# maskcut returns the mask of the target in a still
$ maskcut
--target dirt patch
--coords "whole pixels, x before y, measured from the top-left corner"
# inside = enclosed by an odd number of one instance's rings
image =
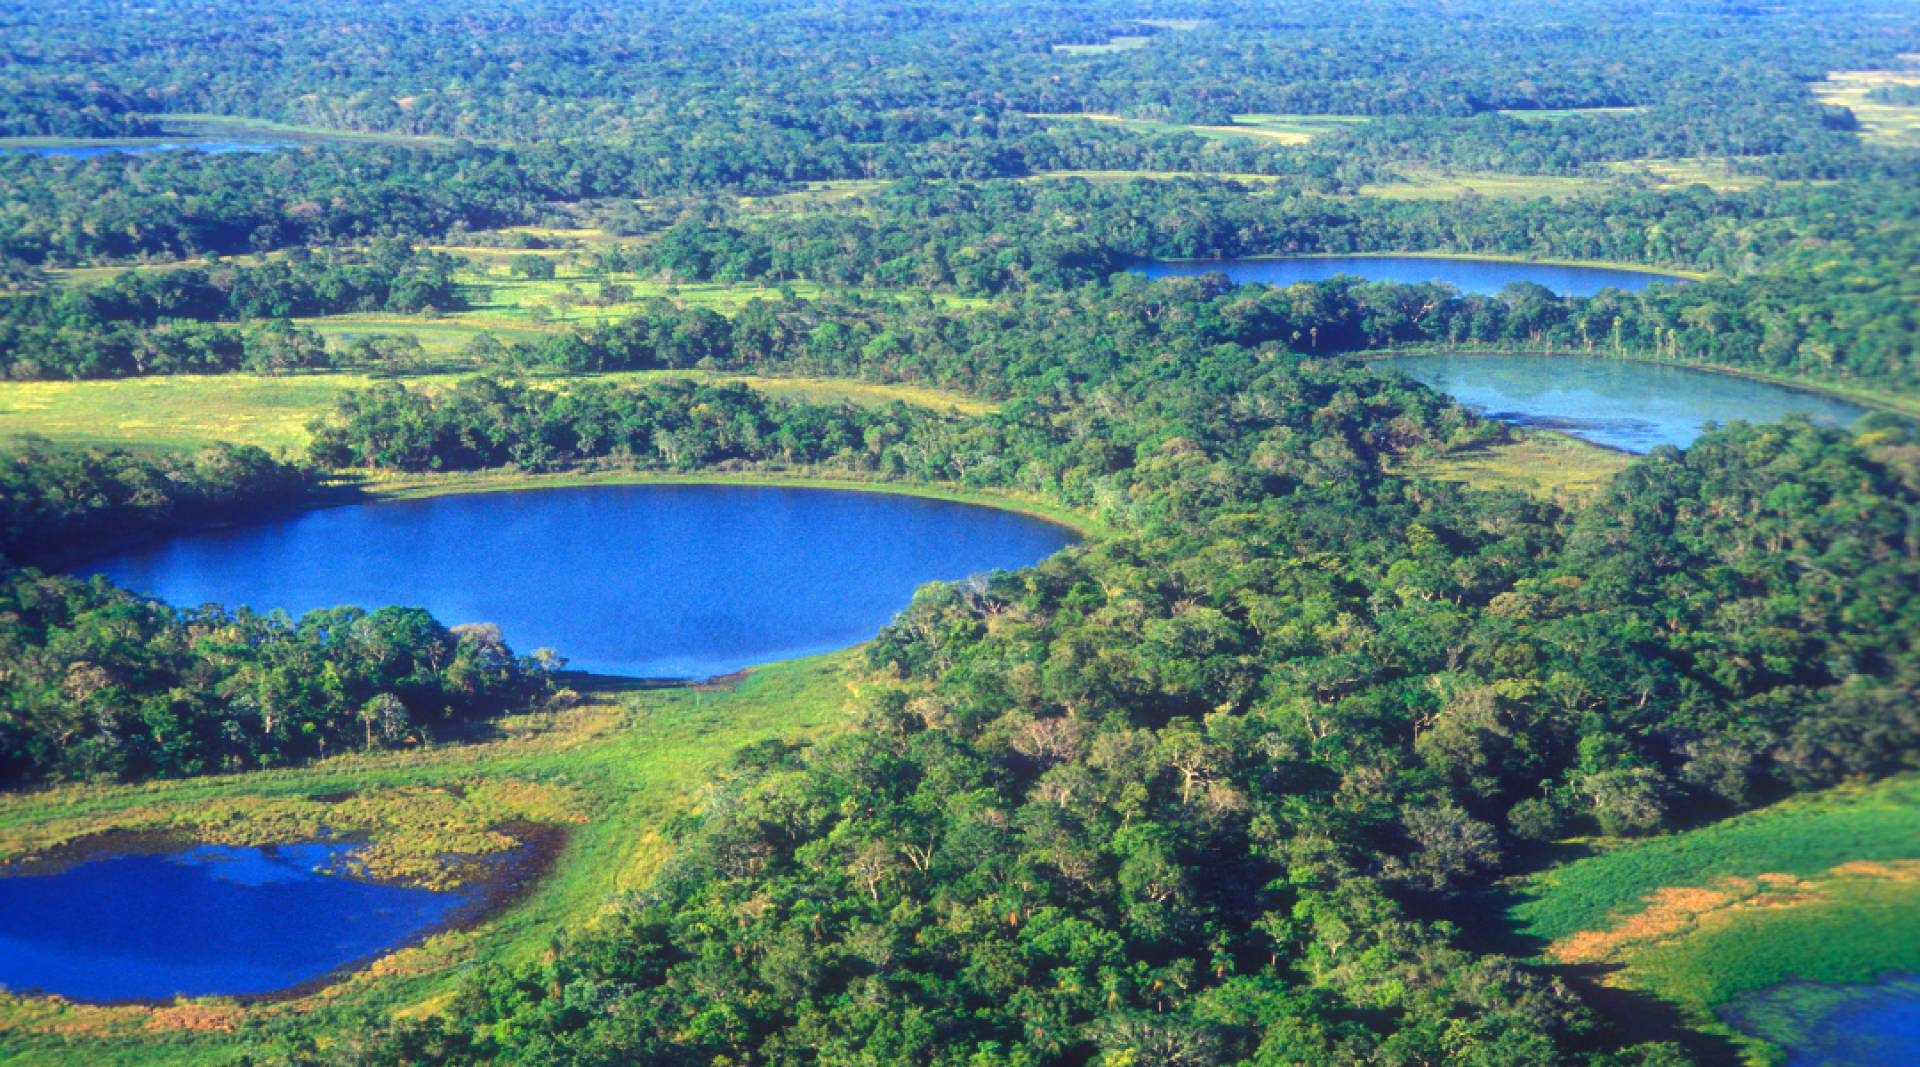
[[[1717,916],[1740,910],[1795,907],[1831,902],[1834,898],[1825,890],[1833,881],[1861,879],[1920,883],[1920,860],[1910,861],[1859,861],[1834,868],[1821,878],[1809,880],[1782,873],[1766,873],[1751,877],[1724,877],[1705,887],[1669,887],[1645,898],[1646,908],[1634,915],[1622,917],[1607,929],[1584,931],[1554,942],[1546,954],[1559,964],[1621,964],[1638,947],[1669,941],[1694,930]]]

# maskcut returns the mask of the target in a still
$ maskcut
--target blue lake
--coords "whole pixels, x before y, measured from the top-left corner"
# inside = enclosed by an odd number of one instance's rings
[[[1784,1047],[1790,1055],[1785,1067],[1889,1067],[1920,1063],[1920,976],[1891,975],[1873,986],[1828,986],[1792,984],[1746,994],[1718,1010],[1723,1018],[1738,1029]]]
[[[1479,414],[1505,422],[1554,430],[1626,452],[1644,453],[1663,443],[1684,448],[1700,435],[1708,422],[1774,422],[1797,412],[1825,425],[1846,426],[1868,411],[1847,401],[1754,380],[1677,366],[1585,357],[1489,354],[1450,354],[1385,358],[1366,361],[1377,370],[1400,372],[1456,399]]]
[[[368,883],[324,872],[353,848],[343,843],[317,843],[264,849],[205,846],[163,855],[121,855],[93,859],[57,873],[0,877],[0,985],[17,992],[37,990],[85,1001],[198,995],[268,993],[327,976],[345,966],[381,954],[458,915],[465,900],[459,895]]]
[[[617,485],[464,495],[314,511],[286,519],[153,543],[79,568],[183,607],[212,602],[293,613],[344,605],[425,607],[444,623],[496,622],[516,652],[553,647],[578,671],[646,678],[705,678],[761,663],[831,651],[869,639],[909,602],[918,584],[1033,564],[1078,539],[1071,530],[1035,518],[990,508],[873,492],[724,485]]]
[[[1608,287],[1634,292],[1657,282],[1683,282],[1687,279],[1652,273],[1595,267],[1569,266],[1468,258],[1384,256],[1319,256],[1154,262],[1137,269],[1149,277],[1196,277],[1219,271],[1237,284],[1258,282],[1282,286],[1349,275],[1367,280],[1416,284],[1434,281],[1447,282],[1464,293],[1494,295],[1512,281],[1534,281],[1561,296],[1590,296]]]

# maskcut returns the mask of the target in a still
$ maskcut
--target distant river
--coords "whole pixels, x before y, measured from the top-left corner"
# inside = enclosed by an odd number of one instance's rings
[[[102,141],[71,145],[23,147],[0,145],[0,151],[27,152],[45,157],[60,156],[90,158],[116,152],[130,154],[186,149],[194,149],[210,154],[241,152],[263,152],[293,146],[292,142],[184,141],[163,143]]]
[[[1845,426],[1868,412],[1861,406],[1819,394],[1725,374],[1677,366],[1587,357],[1476,354],[1468,355],[1426,355],[1368,360],[1376,370],[1398,371],[1455,398],[1477,413],[1500,421],[1561,431],[1582,439],[1628,452],[1645,453],[1662,443],[1684,448],[1701,434],[1708,422],[1771,422],[1799,412],[1824,425]]]
[[[1317,256],[1150,262],[1137,269],[1148,277],[1196,277],[1218,271],[1237,283],[1259,282],[1281,286],[1351,275],[1367,280],[1415,284],[1436,281],[1447,282],[1465,293],[1492,295],[1514,280],[1535,282],[1562,296],[1590,296],[1608,287],[1629,291],[1640,290],[1656,282],[1684,282],[1688,279],[1669,275],[1598,267],[1566,266],[1461,257],[1378,256]]]
[[[1031,565],[1078,539],[1067,527],[992,508],[874,492],[725,485],[619,485],[462,495],[321,510],[281,520],[152,543],[79,569],[184,607],[209,602],[293,613],[344,605],[425,607],[444,623],[495,622],[517,653],[550,646],[568,658],[571,669],[633,677],[707,678],[759,663],[821,653],[868,640],[906,606],[918,584]]]

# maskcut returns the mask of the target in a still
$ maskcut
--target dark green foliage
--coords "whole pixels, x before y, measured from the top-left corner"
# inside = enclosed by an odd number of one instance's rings
[[[219,445],[189,456],[146,458],[120,450],[65,450],[37,438],[26,438],[0,459],[0,556],[17,563],[67,562],[136,537],[181,529],[197,521],[230,517],[264,506],[297,504],[305,500],[313,484],[310,470],[277,460],[258,447]]]
[[[492,627],[474,626],[450,632],[419,609],[383,608],[370,614],[354,607],[312,612],[300,619],[217,608],[177,609],[117,589],[103,579],[87,582],[9,570],[0,584],[0,657],[7,669],[0,691],[0,782],[10,787],[42,780],[169,777],[283,765],[353,749],[416,744],[476,719],[527,707],[545,693],[545,674],[530,661],[514,658]]]
[[[1545,841],[1574,831],[1651,835],[1843,779],[1910,768],[1920,747],[1920,438],[1890,417],[1850,431],[1738,426],[1640,461],[1592,504],[1562,506],[1391,477],[1400,463],[1503,434],[1426,389],[1329,358],[1375,347],[1557,348],[1914,388],[1916,201],[1911,154],[1865,149],[1807,87],[1830,70],[1884,68],[1920,48],[1912,16],[1827,0],[1772,18],[1741,5],[1491,4],[1210,5],[1151,13],[1115,3],[569,5],[511,0],[487,8],[324,0],[285,10],[216,2],[146,11],[135,48],[117,6],[82,1],[6,17],[0,125],[18,132],[137,130],[162,109],[457,139],[429,147],[337,145],[253,155],[0,159],[1,349],[22,378],[324,365],[308,334],[229,320],[448,307],[447,264],[406,244],[510,225],[598,225],[638,241],[591,251],[615,275],[963,293],[993,304],[945,311],[922,299],[836,295],[714,311],[652,302],[625,320],[479,356],[511,368],[752,370],[943,386],[999,402],[991,416],[782,403],[735,385],[535,386],[492,380],[355,393],[315,427],[315,464],[414,471],[620,463],[658,470],[816,469],[1017,490],[1097,511],[1122,534],[1017,572],[928,587],[869,644],[848,735],[741,752],[695,813],[672,821],[675,856],[649,887],[536,963],[475,971],[439,1018],[378,1024],[289,1052],[296,1063],[1164,1065],[1217,1064],[1683,1065],[1684,1053],[1601,1028],[1557,980],[1464,943],[1440,917]],[[4,590],[3,750],[15,778],[198,773],[394,743],[537,698],[539,678],[483,629],[453,635],[409,609],[282,618],[171,609],[104,587],[16,573]],[[301,492],[306,475],[240,449],[164,464],[35,448],[5,472],[9,550],[38,553]],[[1140,258],[1423,250],[1607,260],[1716,272],[1702,285],[1565,300],[1523,283],[1493,297],[1348,280],[1273,291],[1212,278],[1154,283],[1115,271]],[[1406,167],[1602,178],[1607,192],[1557,201],[1383,202],[1346,195]],[[42,267],[310,247],[330,251],[42,294]],[[1705,157],[1780,184],[1642,192],[1609,164]],[[1168,129],[1252,113],[1363,117],[1300,146]],[[1007,181],[1058,170],[1158,172],[1155,182]],[[764,200],[808,183],[874,179],[889,189]],[[1165,124],[1159,133],[1057,117],[1083,112]],[[1144,48],[1055,52],[1128,37]],[[1273,176],[1270,185],[1168,173]],[[480,238],[525,251],[543,238]]]

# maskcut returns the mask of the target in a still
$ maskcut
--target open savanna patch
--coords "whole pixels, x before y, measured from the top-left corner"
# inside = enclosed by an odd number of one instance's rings
[[[1920,64],[1911,69],[1888,71],[1838,71],[1829,73],[1825,81],[1810,86],[1816,97],[1824,103],[1848,108],[1858,121],[1861,140],[1896,147],[1920,147]],[[1885,99],[1893,93],[1898,93],[1898,99]]]
[[[1191,133],[1205,138],[1227,140],[1252,140],[1291,145],[1303,144],[1331,130],[1369,120],[1356,116],[1304,116],[1259,114],[1235,115],[1233,125],[1186,124],[1091,112],[1074,113],[1030,113],[1028,117],[1043,121],[1088,121],[1118,126],[1141,133]]]
[[[1359,191],[1360,196],[1399,200],[1450,200],[1473,196],[1501,199],[1568,199],[1605,188],[1607,183],[1593,178],[1545,175],[1520,175],[1398,165],[1394,170],[1399,180],[1362,185]]]
[[[346,390],[365,387],[374,379],[360,374],[269,376],[234,374],[214,376],[172,376],[80,382],[0,382],[0,438],[35,435],[73,447],[114,447],[190,451],[223,441],[275,450],[304,448],[308,438],[306,422],[329,407]]]
[[[416,389],[448,388],[458,380],[454,375],[373,375],[362,372],[273,376],[238,374],[211,376],[172,376],[75,382],[0,382],[0,442],[32,434],[68,447],[111,447],[179,452],[197,450],[219,442],[258,446],[273,451],[302,452],[311,438],[306,423],[329,412],[343,394],[383,381],[396,381]],[[814,403],[883,407],[896,402],[943,412],[987,413],[995,406],[956,392],[906,384],[881,384],[845,379],[742,375],[723,372],[662,370],[598,375],[594,381],[641,383],[675,378],[710,383],[738,381],[772,395]],[[324,331],[412,337],[405,325],[374,321],[329,322],[316,324]],[[429,324],[440,329],[437,344],[456,347],[461,337],[445,324]],[[511,376],[510,368],[474,366],[472,372]],[[556,385],[580,379],[562,376],[535,378],[536,383]],[[490,331],[508,340],[506,331]]]
[[[1618,473],[1633,463],[1637,457],[1588,444],[1560,434],[1540,431],[1516,431],[1509,442],[1460,448],[1429,458],[1402,461],[1392,472],[1400,476],[1463,483],[1477,489],[1514,489],[1542,499],[1573,503],[1590,499],[1604,489]]]

